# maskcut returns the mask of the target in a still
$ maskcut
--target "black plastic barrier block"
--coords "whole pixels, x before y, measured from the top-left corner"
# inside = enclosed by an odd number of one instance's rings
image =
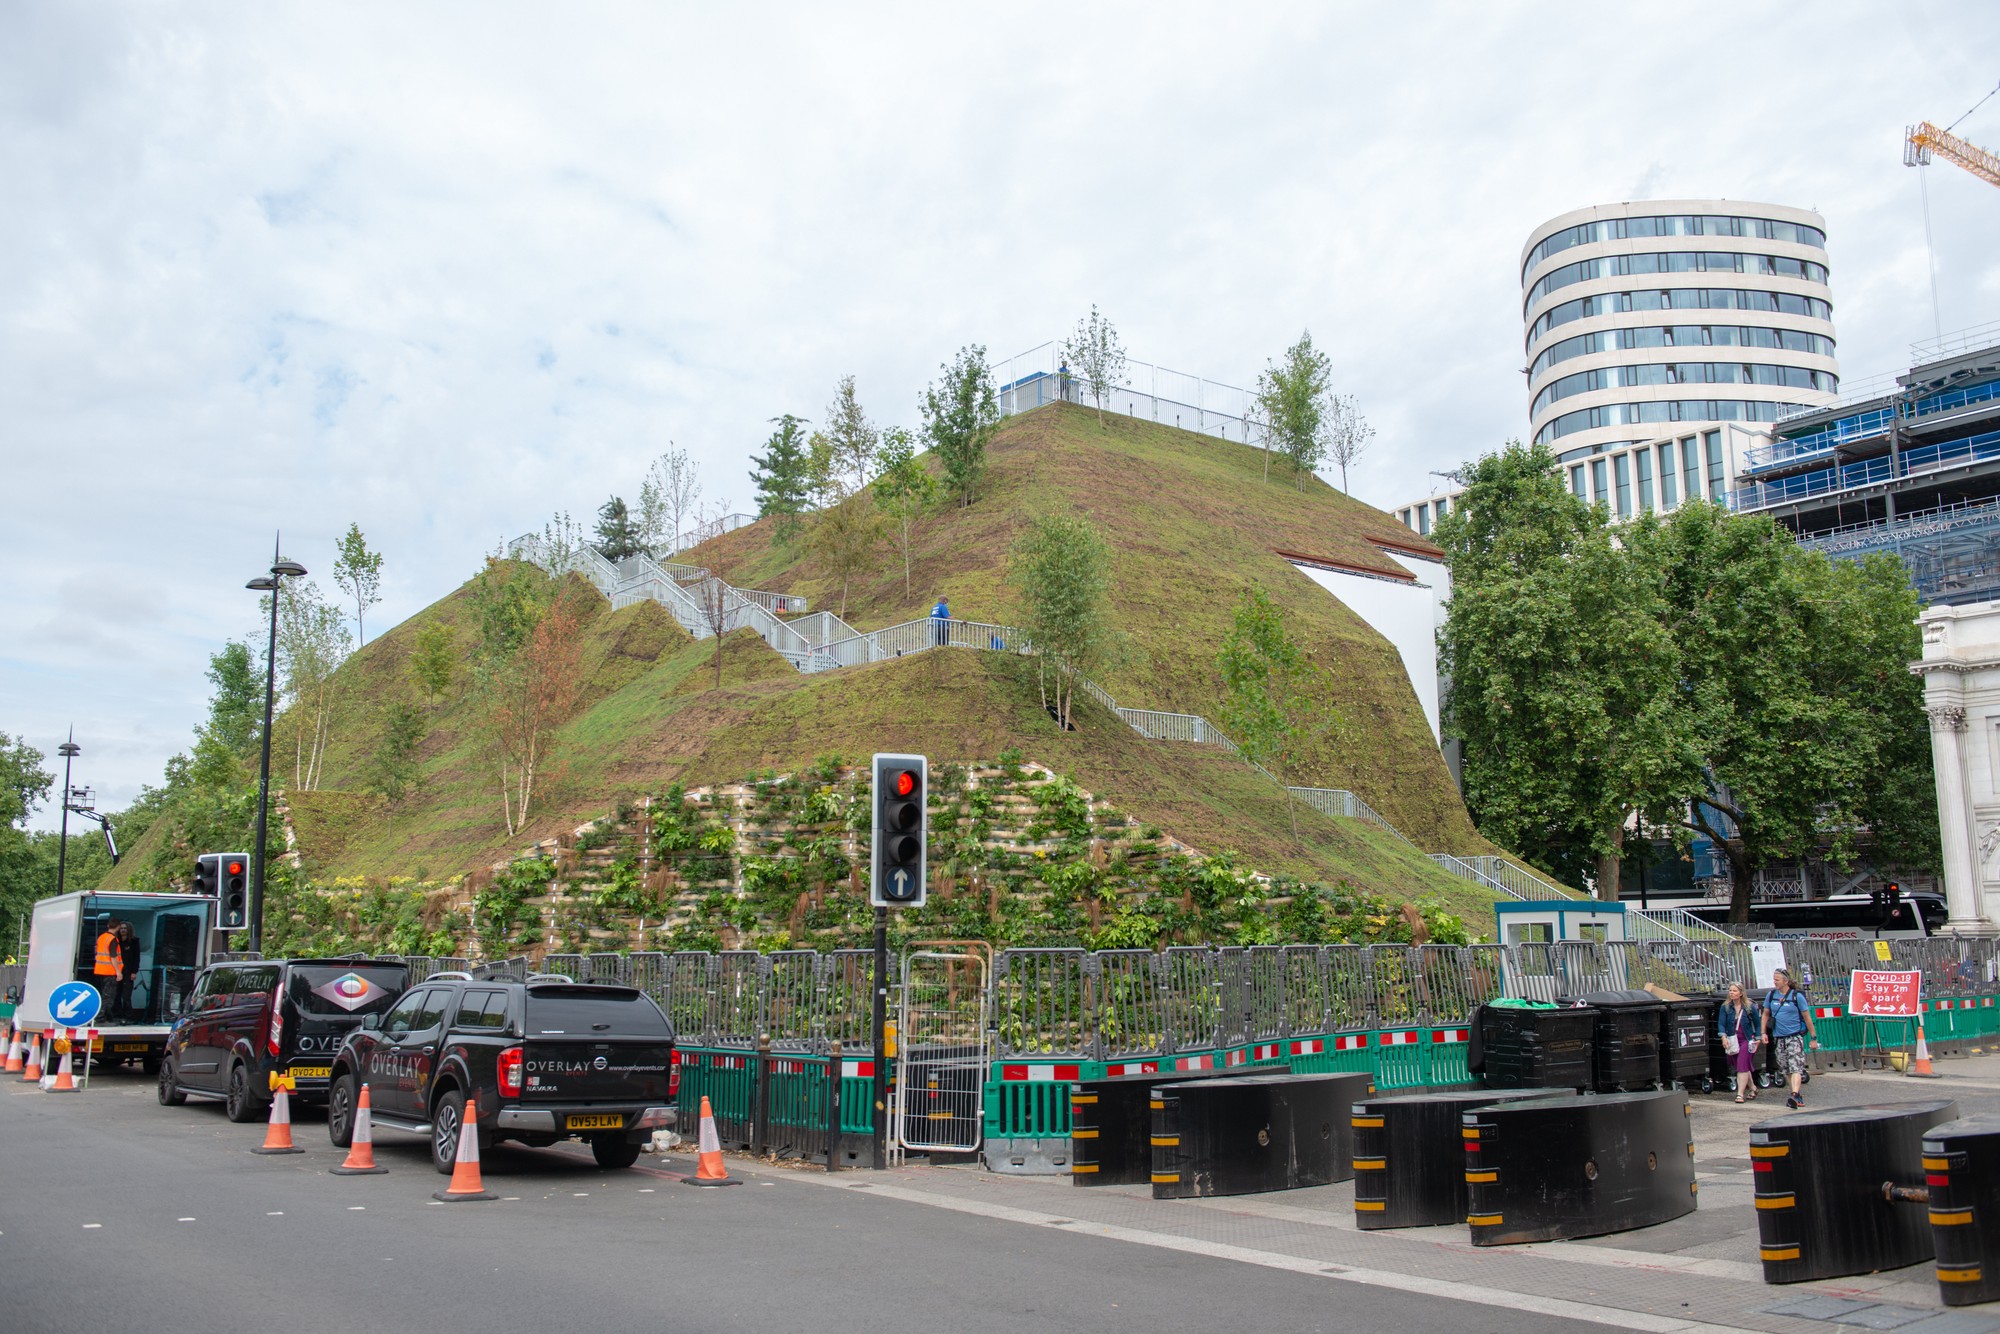
[[[2000,1300],[2000,1115],[1986,1113],[1938,1124],[1923,1134],[1921,1162],[1928,1191],[1927,1219],[1932,1231],[1941,1299],[1945,1305],[1957,1306]]]
[[[1328,1184],[1349,1179],[1352,1173],[1351,1105],[1374,1091],[1372,1076],[1365,1073],[1276,1074],[1161,1085],[1154,1090],[1152,1117],[1152,1192],[1155,1199],[1234,1195]]]
[[[1463,1223],[1467,1212],[1467,1185],[1461,1121],[1465,1111],[1502,1102],[1567,1096],[1566,1089],[1484,1089],[1429,1092],[1371,1098],[1354,1104],[1350,1121],[1353,1132],[1356,1224],[1365,1230]]]
[[[1884,1199],[1884,1182],[1906,1189],[1923,1185],[1922,1142],[1931,1129],[1956,1117],[1956,1103],[1949,1100],[1923,1100],[1800,1111],[1752,1125],[1750,1143],[1762,1265],[1766,1283],[1791,1283],[1894,1269],[1933,1257],[1932,1228],[1922,1208]]]
[[[1480,1007],[1476,1019],[1481,1048],[1483,1083],[1492,1088],[1589,1088],[1592,1081],[1592,1044],[1596,1014],[1592,1009],[1542,1009],[1489,1006]]]
[[[1147,1184],[1152,1170],[1151,1127],[1155,1088],[1167,1084],[1275,1073],[1290,1073],[1286,1064],[1206,1071],[1166,1071],[1073,1082],[1071,1086],[1072,1183],[1079,1186]]]
[[[1478,1246],[1593,1236],[1645,1227],[1685,1215],[1696,1208],[1693,1148],[1686,1094],[1664,1090],[1591,1096],[1564,1096],[1496,1104],[1464,1113],[1462,1123],[1471,1241]]]

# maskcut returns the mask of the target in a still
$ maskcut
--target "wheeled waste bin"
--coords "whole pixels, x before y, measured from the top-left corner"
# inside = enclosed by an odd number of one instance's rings
[[[1558,1003],[1587,1006],[1595,1013],[1593,1029],[1593,1088],[1602,1093],[1651,1089],[1661,1083],[1662,1065],[1660,1050],[1666,1005],[1644,990],[1615,990],[1586,993]]]
[[[1592,1009],[1499,1005],[1481,1005],[1473,1020],[1474,1037],[1480,1048],[1470,1056],[1477,1061],[1475,1069],[1486,1086],[1496,1088],[1521,1088],[1588,1089],[1592,1082],[1592,1038],[1596,1015]]]
[[[1660,1076],[1663,1087],[1701,1088],[1705,1093],[1711,1086],[1711,1058],[1709,1036],[1716,1026],[1716,1005],[1703,998],[1662,1001],[1664,1007],[1660,1054]]]

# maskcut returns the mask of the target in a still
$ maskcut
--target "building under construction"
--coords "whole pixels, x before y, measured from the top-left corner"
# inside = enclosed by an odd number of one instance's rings
[[[1792,414],[1775,425],[1771,437],[1748,448],[1729,504],[1738,511],[1766,513],[1794,531],[1805,544],[1844,559],[1885,551],[1901,555],[1920,594],[1930,603],[1960,603],[2000,597],[2000,322],[1913,347],[1914,365],[1878,393]]]

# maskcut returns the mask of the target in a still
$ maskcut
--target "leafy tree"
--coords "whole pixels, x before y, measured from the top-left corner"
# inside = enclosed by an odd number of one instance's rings
[[[407,670],[411,683],[423,697],[427,706],[434,710],[451,691],[455,677],[459,651],[455,634],[449,626],[435,621],[424,625],[415,634],[407,666]]]
[[[638,527],[634,522],[623,499],[614,495],[600,508],[595,532],[596,546],[605,559],[614,563],[645,552],[645,545]]]
[[[542,538],[545,558],[552,568],[564,568],[567,562],[584,548],[582,528],[566,511],[557,511],[544,527]]]
[[[1049,704],[1049,681],[1054,678],[1056,716],[1061,727],[1069,728],[1076,680],[1118,657],[1123,642],[1108,622],[1110,549],[1095,527],[1084,517],[1052,513],[1032,519],[1013,551],[1009,575],[1022,601],[1020,625],[1035,647],[1044,706]]]
[[[516,834],[529,820],[536,786],[549,768],[556,731],[575,709],[582,681],[581,647],[584,604],[578,583],[570,579],[549,580],[533,569],[501,568],[496,562],[474,581],[470,593],[479,637],[473,657],[488,758],[495,770],[507,833]]]
[[[1342,492],[1347,492],[1349,467],[1357,462],[1373,443],[1375,429],[1360,415],[1354,395],[1333,395],[1329,405],[1326,455],[1341,468]]]
[[[836,615],[843,616],[851,582],[872,572],[879,562],[884,537],[881,517],[868,498],[858,496],[833,504],[820,512],[813,521],[809,539],[812,556],[827,574],[841,582],[840,603]]]
[[[365,610],[379,602],[383,560],[381,553],[370,550],[364,536],[356,523],[350,523],[350,527],[337,546],[337,558],[334,569],[335,582],[356,604],[357,641],[365,646]]]
[[[669,448],[654,461],[641,488],[637,527],[641,545],[664,556],[679,550],[681,539],[700,496],[701,486],[696,466],[686,451],[670,443]]]
[[[44,878],[27,831],[27,820],[48,794],[55,775],[42,768],[43,754],[23,740],[0,732],[0,930],[15,930],[36,899],[53,890],[53,877]],[[11,954],[13,939],[10,935],[0,954]]]
[[[789,542],[798,530],[798,516],[808,508],[812,491],[810,461],[806,448],[803,419],[785,414],[771,420],[778,426],[766,442],[766,453],[752,456],[752,480],[757,488],[759,517],[777,516],[773,534],[779,542]]]
[[[1259,377],[1253,403],[1266,431],[1265,478],[1268,482],[1269,463],[1273,451],[1293,462],[1295,486],[1301,473],[1316,465],[1325,448],[1327,400],[1331,397],[1331,359],[1315,349],[1308,331],[1287,351],[1283,363],[1269,363]]]
[[[278,618],[277,668],[295,748],[295,786],[300,790],[313,790],[318,784],[325,753],[330,740],[338,698],[337,669],[350,651],[350,643],[342,612],[325,601],[316,584],[308,579],[285,580]]]
[[[906,429],[897,426],[886,431],[877,462],[877,475],[872,487],[876,506],[890,526],[891,539],[903,559],[906,597],[910,594],[912,541],[915,524],[939,501],[940,489],[936,480],[916,456],[912,437]]]
[[[389,806],[391,838],[395,807],[419,784],[421,777],[420,750],[429,730],[424,708],[413,702],[398,699],[386,708],[383,728],[370,762],[370,787],[385,798]]]
[[[1291,791],[1300,766],[1313,744],[1338,725],[1331,677],[1308,657],[1291,635],[1284,613],[1261,588],[1253,588],[1241,599],[1217,660],[1226,691],[1223,715],[1225,727],[1251,760],[1270,769],[1286,788],[1288,814],[1295,839],[1298,831]]]
[[[1093,303],[1089,316],[1080,320],[1072,337],[1061,344],[1061,351],[1064,363],[1075,378],[1093,397],[1101,425],[1104,418],[1104,406],[1112,391],[1123,384],[1126,366],[1126,355],[1113,325],[1101,315]]]
[[[941,366],[942,381],[927,386],[920,402],[924,434],[944,471],[944,489],[962,506],[971,505],[984,473],[986,449],[1001,420],[991,374],[982,344],[962,348],[952,362]]]
[[[828,406],[824,430],[814,433],[809,444],[812,480],[823,508],[837,504],[866,487],[875,462],[881,434],[869,420],[856,397],[855,377],[848,375],[839,380],[834,401]]]
[[[211,657],[207,677],[215,687],[205,728],[225,749],[244,754],[257,740],[264,699],[264,687],[250,645],[242,642],[231,642]]]
[[[1680,666],[1672,639],[1661,623],[1663,600],[1658,571],[1612,539],[1602,509],[1588,508],[1565,488],[1549,450],[1511,444],[1466,470],[1467,492],[1435,533],[1450,559],[1454,590],[1440,644],[1440,668],[1452,681],[1447,718],[1463,741],[1467,801],[1484,833],[1566,878],[1594,869],[1600,896],[1616,897],[1625,827],[1684,740],[1690,722],[1672,690]]]
[[[1935,867],[1940,856],[1921,683],[1905,668],[1921,651],[1915,619],[1921,605],[1900,563],[1886,557],[1857,565],[1802,551],[1773,522],[1696,501],[1628,536],[1628,547],[1661,572],[1666,595],[1662,619],[1678,648],[1672,706],[1690,720],[1692,734],[1657,775],[1648,817],[1686,840],[1699,833],[1712,839],[1732,868],[1732,920],[1746,920],[1756,872],[1774,861],[1818,853],[1847,866],[1867,843],[1916,867]]]

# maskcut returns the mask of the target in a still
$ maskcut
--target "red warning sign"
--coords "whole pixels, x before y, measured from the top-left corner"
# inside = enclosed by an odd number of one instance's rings
[[[1849,1008],[1850,1015],[1856,1017],[1914,1017],[1919,1013],[1920,993],[1920,973],[1916,971],[1879,972],[1875,971],[1856,971],[1851,974]]]

